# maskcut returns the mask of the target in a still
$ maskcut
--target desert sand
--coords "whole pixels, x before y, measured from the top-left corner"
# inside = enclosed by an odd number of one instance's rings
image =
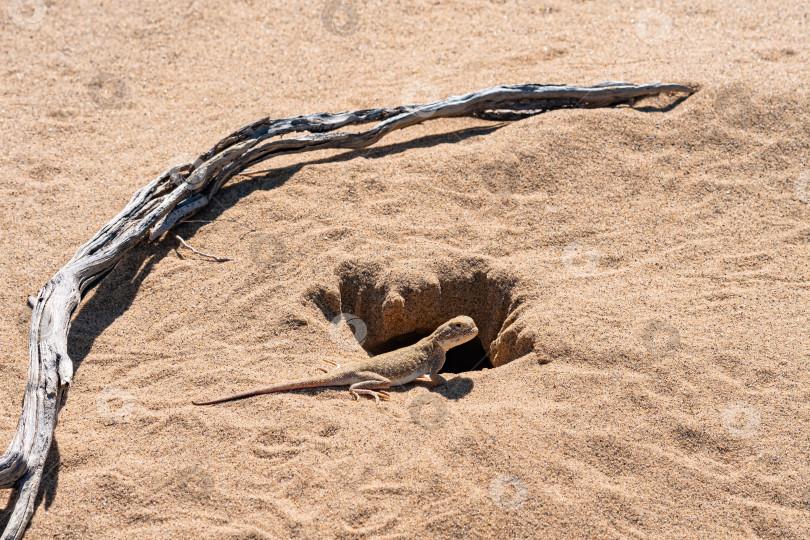
[[[805,538],[810,536],[810,316],[810,144],[808,140],[808,5],[800,2],[467,1],[322,3],[250,0],[163,2],[5,2],[0,11],[0,251],[0,440],[9,441],[17,424],[27,368],[27,295],[35,293],[137,190],[165,169],[203,152],[225,135],[257,118],[427,102],[497,84],[665,81],[699,85],[700,91],[680,103],[664,97],[621,108],[553,111],[510,124],[468,119],[431,121],[394,133],[367,150],[318,152],[278,158],[228,184],[205,210],[175,230],[195,248],[233,260],[218,264],[182,248],[172,236],[137,246],[77,310],[69,338],[77,375],[62,410],[29,538]],[[200,409],[190,403],[316,372],[327,360],[342,362],[411,342],[451,315],[472,315],[481,330],[480,340],[451,356],[446,386],[434,390],[415,384],[393,390],[390,402],[353,401],[344,388],[294,391]],[[332,322],[342,313],[352,314],[350,324]]]

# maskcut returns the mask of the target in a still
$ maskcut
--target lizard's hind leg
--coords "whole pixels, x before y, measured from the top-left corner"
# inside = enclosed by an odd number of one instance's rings
[[[388,389],[391,385],[391,380],[376,373],[368,372],[362,372],[357,375],[368,379],[351,385],[349,391],[354,399],[359,399],[359,395],[367,395],[371,396],[375,399],[375,403],[379,405],[379,399],[390,400],[389,393],[380,390]]]

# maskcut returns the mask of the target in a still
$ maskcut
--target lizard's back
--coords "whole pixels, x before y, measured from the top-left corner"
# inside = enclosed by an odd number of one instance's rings
[[[330,372],[335,374],[344,373],[356,373],[360,371],[367,371],[376,373],[391,380],[392,384],[403,384],[411,381],[417,377],[428,373],[432,364],[431,353],[418,343],[413,345],[378,355],[373,357],[352,362]]]

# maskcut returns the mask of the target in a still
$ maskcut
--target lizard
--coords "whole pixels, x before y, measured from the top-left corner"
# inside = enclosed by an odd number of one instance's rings
[[[433,333],[414,344],[372,357],[348,363],[342,366],[338,364],[331,370],[320,368],[324,374],[277,383],[264,388],[208,401],[193,401],[193,405],[210,405],[248,398],[259,395],[289,390],[334,386],[349,386],[349,392],[353,399],[359,399],[360,395],[372,396],[378,405],[380,398],[387,400],[391,397],[385,391],[393,385],[401,385],[414,381],[426,382],[431,386],[439,386],[446,381],[438,374],[445,362],[447,350],[477,337],[478,329],[472,318],[465,316],[457,316],[439,326]]]

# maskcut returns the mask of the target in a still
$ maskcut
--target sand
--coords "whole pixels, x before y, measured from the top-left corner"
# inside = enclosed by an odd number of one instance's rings
[[[496,84],[527,82],[590,84],[610,80],[698,83],[701,91],[678,105],[664,98],[615,109],[556,111],[505,125],[468,119],[434,121],[394,133],[367,151],[314,153],[271,160],[260,174],[236,179],[179,234],[198,249],[234,259],[218,265],[179,247],[173,238],[136,247],[77,311],[69,338],[77,376],[60,415],[39,505],[26,538],[499,538],[810,537],[809,429],[810,177],[807,5],[799,2],[697,3],[458,1],[353,3],[332,13],[328,4],[250,0],[123,3],[51,0],[26,12],[7,0],[0,12],[0,251],[0,439],[10,441],[19,415],[27,365],[25,296],[36,292],[138,189],[164,169],[205,150],[227,133],[254,119],[428,101]],[[315,372],[327,360],[342,362],[418,338],[445,317],[472,315],[481,329],[481,341],[454,356],[446,387],[433,390],[415,384],[393,390],[391,402],[352,401],[345,389],[296,391],[203,409],[189,403]],[[352,313],[350,324],[332,322],[341,312]]]

